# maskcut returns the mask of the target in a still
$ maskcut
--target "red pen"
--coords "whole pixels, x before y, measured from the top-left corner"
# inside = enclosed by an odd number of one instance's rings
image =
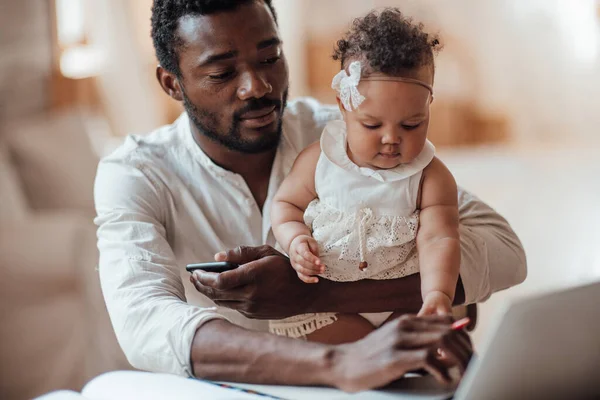
[[[467,326],[470,322],[470,319],[467,317],[461,319],[454,322],[451,326],[451,330],[452,330],[456,331],[461,330]],[[439,356],[444,357],[444,352],[440,349],[437,350]]]
[[[451,327],[452,330],[460,330],[464,328],[470,323],[470,319],[468,317],[464,317],[466,318],[463,318],[454,322]]]

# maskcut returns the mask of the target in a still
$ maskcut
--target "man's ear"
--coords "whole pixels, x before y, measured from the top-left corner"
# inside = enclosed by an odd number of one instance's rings
[[[165,92],[172,98],[178,101],[183,101],[183,98],[181,86],[179,80],[175,74],[169,72],[159,65],[158,64],[156,71],[156,77],[160,85]]]

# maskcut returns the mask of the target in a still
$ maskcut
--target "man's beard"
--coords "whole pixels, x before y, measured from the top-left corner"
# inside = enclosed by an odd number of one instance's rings
[[[231,150],[242,153],[253,154],[259,153],[274,149],[278,146],[280,140],[282,128],[282,118],[287,103],[288,89],[286,89],[283,95],[283,101],[268,99],[263,97],[258,99],[254,98],[248,101],[247,105],[234,113],[233,119],[227,132],[222,132],[218,130],[218,114],[204,110],[199,109],[189,101],[187,95],[183,92],[183,105],[190,119],[201,134]],[[259,110],[275,106],[275,110],[279,112],[279,117],[275,131],[266,133],[256,140],[250,141],[242,138],[240,131],[240,116],[247,112]]]

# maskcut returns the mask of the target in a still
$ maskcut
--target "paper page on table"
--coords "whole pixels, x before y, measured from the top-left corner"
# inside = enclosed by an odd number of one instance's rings
[[[266,400],[263,396],[245,393],[235,389],[227,389],[206,381],[191,379],[173,375],[133,371],[118,371],[104,374],[93,379],[82,389],[82,395],[91,400],[129,400],[133,399],[156,400],[172,399],[187,400],[209,399],[214,400]]]

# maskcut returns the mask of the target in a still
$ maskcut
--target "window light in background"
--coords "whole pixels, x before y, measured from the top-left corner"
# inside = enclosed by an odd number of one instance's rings
[[[85,42],[85,17],[84,0],[56,0],[57,35],[60,44],[63,48],[75,45],[80,45]]]
[[[598,58],[600,46],[600,22],[594,12],[596,7],[600,6],[600,2],[596,0],[579,0],[578,2],[566,1],[564,0],[559,2],[557,8],[559,25],[571,43],[574,56],[586,65],[593,65]]]
[[[86,26],[86,4],[88,0],[55,0],[56,9],[57,33],[60,51],[60,71],[63,76],[72,79],[83,79],[99,75],[102,71],[105,64],[106,58],[104,52],[100,49],[92,44],[88,43],[86,35],[87,31]]]
[[[555,23],[572,54],[574,59],[582,66],[590,66],[596,63],[600,54],[600,0],[532,0],[524,1],[516,0],[511,2],[518,17],[524,17],[547,18]]]

